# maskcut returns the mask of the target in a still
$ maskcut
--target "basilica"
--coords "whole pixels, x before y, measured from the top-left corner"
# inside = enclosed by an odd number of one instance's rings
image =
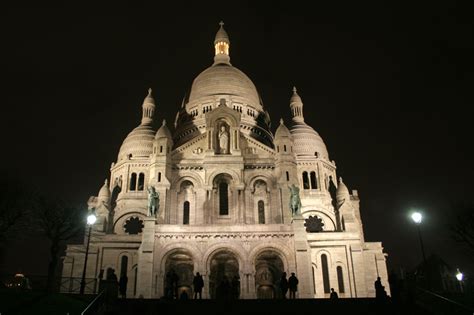
[[[88,199],[89,210],[99,218],[91,227],[90,239],[86,235],[84,244],[68,245],[63,261],[62,275],[63,291],[77,289],[85,269],[86,292],[97,292],[97,282],[113,270],[119,278],[127,277],[127,297],[160,298],[166,295],[170,271],[176,275],[176,291],[193,295],[193,278],[199,271],[204,281],[203,298],[218,298],[224,283],[232,283],[237,299],[264,299],[283,298],[279,285],[282,275],[294,273],[299,280],[296,298],[327,298],[333,288],[341,298],[375,297],[374,282],[379,276],[388,293],[386,257],[380,242],[365,242],[357,190],[350,190],[337,174],[336,163],[330,159],[324,140],[305,120],[303,101],[296,88],[290,91],[289,107],[291,122],[279,121],[276,130],[272,130],[269,115],[255,86],[247,75],[230,63],[230,39],[221,22],[214,41],[215,53],[213,64],[195,78],[189,92],[178,109],[174,124],[163,121],[158,129],[154,127],[159,106],[150,89],[143,102],[141,122],[125,138],[119,150],[116,161],[111,164],[110,175],[96,195]]]

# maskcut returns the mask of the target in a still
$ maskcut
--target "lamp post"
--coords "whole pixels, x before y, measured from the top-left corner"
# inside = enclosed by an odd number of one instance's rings
[[[459,282],[460,286],[460,292],[463,293],[463,282],[462,284],[464,276],[462,272],[461,273],[458,267],[457,270],[456,277]]]
[[[86,249],[84,265],[83,270],[82,277],[80,285],[80,294],[84,294],[86,270],[87,264],[89,247],[91,235],[92,225],[96,222],[97,218],[95,214],[93,213],[92,213],[88,215],[87,220],[87,224],[89,227],[87,242]]]
[[[420,226],[423,218],[422,214],[419,212],[414,212],[411,216],[412,220],[413,220],[417,227],[420,244],[422,253],[423,261],[423,262],[426,268],[426,259],[423,242],[421,232]]]

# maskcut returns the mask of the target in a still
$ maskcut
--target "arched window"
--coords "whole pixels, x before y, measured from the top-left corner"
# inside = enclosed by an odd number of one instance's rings
[[[158,182],[161,182],[161,172],[158,172]]]
[[[120,276],[125,276],[127,275],[128,265],[128,257],[124,255],[123,257],[122,255],[121,261]]]
[[[317,186],[316,174],[313,170],[310,174],[311,188],[311,189],[315,189],[319,188]]]
[[[289,181],[289,173],[290,172],[286,171],[286,180]]]
[[[259,200],[258,203],[258,220],[259,224],[265,224],[265,209],[264,202],[261,200]]]
[[[219,214],[222,215],[227,215],[229,214],[228,199],[228,184],[225,182],[220,182],[219,185]]]
[[[284,146],[284,152],[288,151],[287,150],[287,148],[285,144]]]
[[[160,153],[164,152],[163,151],[163,146],[160,146]]]
[[[328,265],[327,256],[324,254],[322,254],[321,257],[322,273],[323,279],[324,293],[330,293],[330,287],[329,278]]]
[[[144,189],[144,180],[145,176],[144,173],[139,173],[138,182],[138,186],[137,190],[139,191],[143,191]]]
[[[303,183],[303,189],[310,189],[309,181],[308,177],[308,174],[305,170],[305,173],[304,171],[302,175]]]
[[[338,285],[339,289],[339,293],[343,293],[345,292],[344,287],[343,275],[342,268],[341,266],[337,266],[336,270],[337,272]]]
[[[189,201],[185,201],[183,205],[183,223],[184,225],[188,225],[189,223],[189,219],[190,205]]]
[[[129,188],[131,192],[132,191],[135,191],[136,189],[137,178],[137,174],[136,173],[132,173],[131,175]]]

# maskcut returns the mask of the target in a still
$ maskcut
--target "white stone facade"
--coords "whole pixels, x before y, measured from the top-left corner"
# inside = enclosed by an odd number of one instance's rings
[[[282,272],[295,273],[299,280],[298,298],[327,298],[331,287],[342,297],[375,297],[374,282],[379,275],[388,292],[386,261],[381,242],[365,242],[359,208],[359,199],[356,190],[351,195],[342,180],[336,181],[336,163],[330,160],[325,144],[317,132],[304,122],[303,103],[295,88],[289,104],[293,119],[289,130],[282,120],[274,135],[270,128],[270,119],[252,82],[245,74],[230,64],[230,41],[221,24],[215,40],[216,53],[213,65],[201,73],[194,81],[190,92],[177,113],[173,135],[165,123],[156,131],[153,127],[156,106],[150,90],[144,101],[142,121],[124,140],[116,162],[112,164],[110,178],[100,190],[98,196],[89,198],[90,209],[95,209],[99,219],[93,228],[89,252],[86,279],[98,278],[101,270],[114,269],[118,277],[125,272],[128,276],[127,297],[159,298],[165,294],[165,274],[173,268],[179,274],[179,290],[192,291],[193,274],[200,272],[204,279],[203,298],[215,298],[223,277],[239,280],[240,298],[279,298],[278,283]],[[63,267],[63,282],[83,276],[85,245],[70,245],[67,249]],[[289,187],[293,184],[300,188],[301,215],[291,216]],[[159,208],[156,217],[148,216],[148,199],[147,188],[153,186],[159,193]],[[222,130],[227,134],[226,141],[218,136]],[[71,282],[69,289],[79,285]]]

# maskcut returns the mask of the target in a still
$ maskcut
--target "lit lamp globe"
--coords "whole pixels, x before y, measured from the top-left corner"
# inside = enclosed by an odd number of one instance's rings
[[[97,218],[96,215],[92,214],[91,214],[87,216],[87,223],[88,225],[92,225],[96,222]]]
[[[418,212],[414,212],[411,216],[412,220],[417,224],[420,224],[422,221],[422,214]]]
[[[458,281],[462,281],[463,280],[463,276],[464,276],[462,272],[459,271],[459,269],[457,269],[456,277]]]

